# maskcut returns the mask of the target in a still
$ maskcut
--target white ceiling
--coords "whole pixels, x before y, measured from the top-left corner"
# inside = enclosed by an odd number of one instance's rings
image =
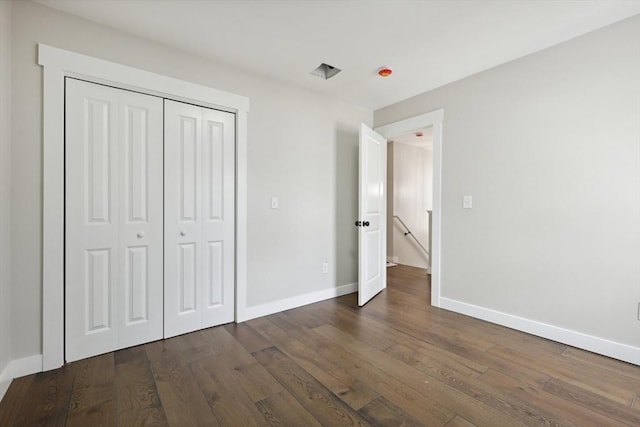
[[[36,0],[38,3],[244,70],[332,96],[372,109],[376,109],[553,45],[633,15],[640,13],[640,0],[309,0]],[[344,71],[327,81],[308,74],[323,61]],[[386,64],[394,69],[393,75],[385,79],[376,76],[376,70]]]

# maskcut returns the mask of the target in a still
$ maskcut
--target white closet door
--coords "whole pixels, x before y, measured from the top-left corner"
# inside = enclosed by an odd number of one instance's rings
[[[204,275],[203,279],[204,293],[202,327],[209,327],[233,321],[235,304],[235,224],[235,116],[230,113],[202,108],[203,124],[202,146],[203,176],[203,235]]]
[[[119,174],[120,184],[120,221],[119,236],[121,249],[119,266],[121,270],[118,299],[118,348],[123,348],[163,338],[163,121],[162,102],[160,98],[120,90],[119,115],[119,146],[121,150]]]
[[[233,114],[165,100],[165,338],[203,328],[233,321],[235,300],[234,289],[234,254],[235,118]]]
[[[71,79],[66,80],[65,120],[65,268],[66,360],[71,361],[162,338],[162,228],[163,220],[162,197],[162,99]]]

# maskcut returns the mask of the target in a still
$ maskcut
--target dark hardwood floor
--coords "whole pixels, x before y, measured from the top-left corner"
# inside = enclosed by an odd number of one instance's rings
[[[570,425],[585,426],[640,425],[640,367],[625,363],[429,306],[428,278],[423,270],[399,266],[388,269],[388,289],[363,308],[357,308],[355,294],[333,299],[240,324],[217,327],[68,364],[60,369],[14,380],[0,406],[0,426],[24,425],[131,426],[141,425],[322,426],[376,425],[381,426],[471,426]]]

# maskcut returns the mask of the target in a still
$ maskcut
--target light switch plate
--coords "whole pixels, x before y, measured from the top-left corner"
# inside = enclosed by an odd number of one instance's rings
[[[472,209],[472,196],[468,195],[464,195],[462,201],[462,205],[463,209]]]

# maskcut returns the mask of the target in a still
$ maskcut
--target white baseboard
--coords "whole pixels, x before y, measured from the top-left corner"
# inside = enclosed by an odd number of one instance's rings
[[[13,360],[7,365],[0,375],[0,400],[3,398],[12,380],[23,376],[28,375],[42,371],[42,355],[34,355],[19,359]]]
[[[280,312],[321,301],[332,298],[352,293],[357,291],[358,283],[351,283],[333,288],[301,295],[276,301],[255,306],[250,306],[245,308],[242,318],[238,318],[238,322],[242,322],[256,318]]]
[[[449,310],[500,325],[552,340],[634,364],[640,366],[640,348],[620,343],[551,325],[513,315],[447,298],[440,297],[440,307]]]

